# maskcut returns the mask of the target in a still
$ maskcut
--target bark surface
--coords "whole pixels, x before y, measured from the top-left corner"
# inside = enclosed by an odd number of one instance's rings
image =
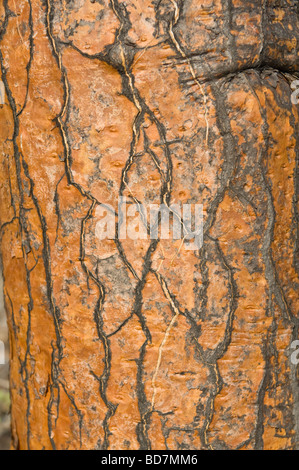
[[[298,1],[288,0],[0,0],[0,61],[6,101],[0,107],[0,222],[5,301],[10,333],[13,449],[296,449],[299,444],[299,381],[297,368],[290,360],[290,344],[298,338],[298,209],[298,105],[291,104],[292,83],[299,75],[298,33]],[[109,204],[117,210],[120,195],[145,205],[176,202],[204,204],[204,243],[199,251],[189,251],[180,240],[99,240],[96,236],[99,204]]]

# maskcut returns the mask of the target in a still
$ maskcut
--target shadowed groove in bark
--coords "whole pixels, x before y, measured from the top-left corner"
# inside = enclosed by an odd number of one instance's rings
[[[14,99],[10,90],[6,76],[6,71],[3,62],[2,52],[0,50],[1,73],[6,92],[13,116],[14,126],[13,139],[13,145],[15,162],[20,200],[20,209],[18,218],[22,241],[22,247],[24,258],[24,262],[26,273],[26,281],[29,298],[29,301],[27,307],[28,313],[27,336],[25,358],[23,362],[19,357],[20,365],[20,369],[22,380],[24,384],[27,401],[26,419],[27,425],[27,435],[26,437],[28,450],[30,447],[30,396],[28,384],[29,376],[27,366],[27,360],[30,355],[30,343],[29,343],[31,324],[31,314],[33,306],[33,300],[31,292],[30,274],[26,262],[26,248],[24,245],[23,233],[27,240],[29,240],[23,205],[24,198],[20,173],[21,171],[21,162],[20,155],[17,143],[17,138],[19,134],[19,123]],[[5,12],[5,20],[1,34],[1,40],[5,33],[11,13],[8,9],[8,4],[7,0],[4,2]]]

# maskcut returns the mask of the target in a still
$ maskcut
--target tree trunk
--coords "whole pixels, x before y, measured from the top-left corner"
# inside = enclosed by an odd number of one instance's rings
[[[1,71],[3,84],[0,137],[1,149],[0,196],[1,246],[5,301],[10,334],[10,351],[13,449],[299,449],[299,382],[297,364],[292,349],[298,337],[298,182],[299,122],[294,85],[299,69],[298,34],[298,4],[296,0],[124,0],[1,0]],[[118,204],[120,197],[148,208],[152,204],[203,204],[203,246],[191,251],[185,240],[119,238]],[[100,239],[97,235],[101,203],[116,211],[116,238]]]

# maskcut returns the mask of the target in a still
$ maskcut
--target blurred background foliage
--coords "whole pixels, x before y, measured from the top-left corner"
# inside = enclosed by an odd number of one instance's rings
[[[5,312],[4,313],[3,290],[3,286],[1,274],[0,275],[0,341],[4,341],[6,348],[6,364],[2,365],[0,363],[0,450],[4,450],[9,449],[10,441],[10,404],[9,383],[8,378],[9,374],[8,357],[8,335]]]

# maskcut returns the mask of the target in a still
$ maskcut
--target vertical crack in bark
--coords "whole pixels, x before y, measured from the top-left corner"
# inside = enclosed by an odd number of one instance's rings
[[[262,131],[265,145],[265,149],[260,152],[259,163],[259,167],[261,172],[263,188],[267,198],[267,217],[268,223],[265,232],[262,251],[265,267],[265,274],[268,284],[270,304],[271,311],[275,322],[274,314],[272,306],[272,296],[273,294],[284,316],[285,320],[293,325],[293,332],[298,328],[298,319],[292,313],[289,306],[282,287],[279,280],[274,260],[273,259],[271,247],[274,235],[275,223],[275,211],[273,198],[270,185],[268,181],[264,165],[269,152],[270,131],[266,113],[254,88],[251,83],[250,78],[244,74],[245,82],[258,103],[259,109],[263,124]],[[269,351],[266,343],[263,354],[265,358],[265,374],[259,390],[258,399],[257,422],[256,426],[255,445],[255,449],[263,449],[263,441],[264,419],[263,413],[264,399],[269,380],[269,375],[268,371],[269,363]],[[260,76],[257,72],[256,75],[263,89],[263,85]],[[265,102],[267,102],[267,97],[264,91]],[[274,342],[271,347],[275,350]],[[273,323],[269,330],[273,327]]]
[[[263,252],[264,256],[264,260],[266,267],[266,276],[269,283],[270,292],[274,292],[277,301],[286,319],[296,325],[298,324],[297,318],[292,314],[282,287],[279,280],[274,260],[273,259],[271,246],[274,234],[275,222],[275,211],[273,198],[271,190],[270,184],[267,180],[266,172],[264,166],[264,162],[268,155],[270,132],[266,114],[257,94],[251,84],[247,76],[245,76],[247,84],[257,101],[263,122],[263,126],[262,130],[265,144],[265,149],[260,154],[259,165],[261,172],[264,190],[267,196],[267,213],[269,222],[264,239],[264,248]],[[265,100],[267,103],[267,98],[265,93]],[[259,74],[257,74],[258,79],[260,80]]]
[[[153,391],[151,401],[151,413],[154,408],[156,392],[157,392],[156,387],[156,381],[159,371],[162,359],[163,349],[166,343],[169,336],[170,332],[176,321],[181,313],[172,298],[165,281],[161,274],[156,271],[155,270],[155,274],[162,288],[163,292],[171,307],[171,310],[175,313],[171,320],[166,330],[163,338],[160,344],[158,351],[158,359],[155,367],[154,372],[152,379],[152,385]]]
[[[52,11],[50,0],[47,0],[47,32],[52,45],[53,52],[61,72],[62,79],[64,90],[64,103],[61,112],[56,118],[63,141],[65,156],[65,166],[68,183],[76,188],[82,195],[92,202],[86,217],[82,221],[80,239],[80,260],[83,271],[87,274],[87,279],[92,278],[96,285],[99,291],[99,299],[94,314],[94,320],[96,324],[98,336],[103,345],[105,354],[105,365],[103,373],[99,380],[100,386],[100,394],[103,401],[108,409],[103,423],[105,436],[103,447],[105,450],[109,445],[109,420],[116,410],[116,406],[108,400],[106,392],[111,368],[111,353],[109,340],[105,334],[103,328],[103,324],[101,314],[105,297],[105,290],[103,285],[88,268],[85,262],[85,229],[87,221],[91,218],[94,210],[98,202],[92,195],[84,190],[81,185],[75,182],[71,170],[71,158],[70,147],[65,126],[62,119],[66,115],[69,103],[70,88],[67,77],[66,71],[63,66],[61,56],[52,33],[51,21]],[[80,430],[81,426],[82,417],[81,415]]]
[[[50,0],[43,0],[40,10],[45,10],[46,33],[59,69],[63,91],[63,99],[60,111],[54,120],[60,134],[63,147],[65,172],[56,185],[54,199],[57,222],[55,246],[61,221],[59,186],[65,175],[68,184],[78,191],[89,206],[81,221],[80,232],[80,264],[89,289],[90,279],[95,286],[97,302],[93,312],[92,321],[104,350],[103,371],[99,377],[90,366],[89,372],[99,384],[99,394],[107,409],[103,420],[104,440],[98,440],[98,448],[110,449],[110,422],[120,404],[112,402],[108,388],[113,362],[111,340],[136,314],[143,333],[142,344],[133,358],[137,365],[136,382],[136,394],[139,414],[136,435],[141,449],[151,449],[154,413],[160,418],[161,431],[166,449],[171,431],[199,436],[203,448],[213,449],[209,432],[216,410],[216,400],[224,385],[220,361],[225,355],[232,343],[235,315],[239,301],[239,287],[235,278],[235,267],[219,237],[210,234],[227,193],[236,196],[244,208],[248,205],[265,226],[261,249],[268,290],[266,317],[272,314],[272,324],[267,329],[261,348],[264,361],[264,372],[257,391],[255,426],[249,434],[249,438],[238,444],[237,448],[252,445],[257,449],[264,448],[266,396],[272,384],[276,394],[280,379],[278,342],[279,323],[276,319],[275,307],[281,309],[283,325],[293,325],[292,338],[297,340],[299,321],[291,310],[292,305],[279,274],[272,251],[276,220],[275,207],[276,201],[266,167],[269,152],[270,132],[268,117],[248,74],[244,73],[240,76],[258,104],[262,122],[262,130],[265,146],[258,151],[258,167],[261,173],[260,189],[265,199],[261,217],[257,206],[247,195],[246,191],[234,186],[234,176],[242,170],[232,121],[227,110],[229,89],[224,92],[212,78],[209,90],[214,99],[215,119],[223,147],[221,158],[223,163],[213,197],[209,200],[204,228],[204,245],[197,255],[202,283],[195,309],[183,311],[173,289],[167,285],[168,279],[161,274],[163,260],[157,270],[152,268],[153,256],[161,240],[151,240],[142,261],[141,276],[126,252],[126,244],[120,241],[117,223],[115,243],[122,263],[132,275],[134,284],[133,305],[129,316],[110,334],[106,334],[103,312],[106,295],[105,286],[100,278],[98,261],[95,270],[89,268],[86,251],[86,243],[88,222],[93,220],[96,207],[100,203],[90,191],[76,181],[72,169],[72,153],[68,122],[71,111],[72,89],[64,59],[64,48],[70,47],[87,58],[107,63],[119,73],[122,81],[122,93],[135,107],[137,112],[132,123],[132,136],[127,159],[122,169],[119,190],[120,198],[128,189],[133,200],[140,206],[143,202],[136,197],[130,187],[130,177],[136,161],[138,145],[143,137],[143,154],[152,161],[161,178],[160,201],[168,207],[174,217],[179,216],[170,208],[173,180],[173,167],[170,143],[176,143],[167,139],[168,128],[162,117],[158,119],[136,85],[133,67],[152,43],[150,42],[134,63],[136,45],[128,33],[135,28],[130,19],[130,6],[116,0],[111,0],[107,8],[113,11],[120,24],[112,44],[106,46],[103,53],[91,55],[84,52],[71,41],[65,42],[54,36],[53,27],[55,4]],[[0,54],[2,77],[13,117],[13,146],[20,203],[14,200],[9,159],[7,164],[9,176],[9,187],[14,216],[0,226],[0,237],[15,221],[19,222],[28,293],[25,360],[19,357],[21,374],[26,396],[27,448],[31,447],[30,411],[33,407],[31,382],[32,372],[31,335],[34,300],[31,290],[31,275],[39,260],[32,248],[25,205],[26,197],[31,199],[41,227],[43,244],[42,258],[46,279],[48,301],[54,322],[56,339],[52,343],[50,393],[48,404],[48,434],[53,450],[59,444],[54,433],[59,415],[61,395],[64,392],[75,411],[78,421],[81,446],[84,414],[77,405],[75,392],[70,392],[61,368],[64,351],[62,331],[63,317],[56,303],[53,288],[51,250],[46,216],[36,195],[35,182],[27,162],[20,133],[20,118],[27,105],[35,45],[32,0],[28,0],[29,10],[29,60],[26,67],[27,83],[24,101],[19,112],[11,89],[4,54]],[[158,390],[157,383],[162,367],[167,343],[180,315],[185,317],[188,329],[188,340],[194,345],[196,361],[207,369],[209,388],[203,405],[201,399],[196,399],[196,413],[190,424],[167,426],[168,416],[176,412],[163,413],[155,408]],[[152,338],[147,315],[143,312],[144,290],[150,273],[156,278],[172,314],[157,349],[157,358],[151,378],[152,394],[148,399],[144,369]],[[216,263],[225,279],[227,317],[223,323],[223,333],[214,349],[204,349],[200,343],[201,326],[209,314],[208,293],[210,281],[209,246],[217,257]],[[173,10],[166,27],[167,40],[188,69],[192,77],[191,84],[198,87],[203,98],[204,110],[205,146],[213,134],[210,130],[208,100],[203,84],[196,75],[195,53],[187,51],[188,46],[182,45],[176,32],[182,19],[178,0],[170,0]],[[234,13],[231,0],[221,0],[232,69],[237,68],[238,48],[232,33]],[[293,263],[298,272],[296,257],[298,250],[298,213],[296,193],[298,184],[298,138],[294,179],[293,226],[295,242]],[[258,8],[262,13],[258,67],[265,63],[267,28],[267,0]],[[166,160],[166,170],[162,169],[159,153],[152,149],[151,133],[142,125],[147,118],[161,137],[159,143]],[[10,17],[15,16],[8,8],[8,0],[3,0],[5,11],[4,25],[0,35],[2,40]],[[290,366],[294,401],[296,401],[298,384],[297,369]],[[17,337],[14,307],[9,292],[5,292],[11,310],[12,330]],[[298,446],[299,411],[294,403],[295,434],[295,447]],[[28,249],[32,251],[35,263],[29,270]],[[207,81],[213,76],[209,64],[203,61],[203,70],[209,70]],[[234,73],[219,82],[224,85],[236,77]],[[23,41],[17,17],[17,31]],[[24,189],[29,181],[29,197]],[[259,70],[256,74],[263,86]],[[293,128],[297,122],[293,115]]]
[[[232,0],[223,0],[221,1],[224,14],[224,20],[225,32],[228,42],[227,52],[228,52],[232,69],[235,69],[238,61],[238,53],[236,45],[235,35],[232,34],[232,28],[233,30],[232,23],[233,16],[232,5]]]
[[[0,51],[1,72],[3,81],[13,117],[14,127],[12,142],[13,140],[14,156],[16,169],[17,181],[20,199],[19,206],[19,213],[18,217],[21,234],[23,257],[24,255],[24,265],[26,273],[26,282],[29,299],[27,306],[28,320],[26,331],[26,348],[24,361],[19,357],[21,373],[21,377],[24,384],[27,402],[26,416],[27,428],[27,434],[26,438],[28,450],[30,448],[30,408],[31,404],[30,399],[30,389],[28,383],[29,381],[28,360],[31,356],[30,349],[31,319],[31,314],[33,307],[33,299],[31,290],[30,271],[27,266],[26,245],[24,238],[25,237],[30,247],[30,240],[25,217],[24,200],[24,196],[21,175],[21,160],[17,141],[19,134],[19,122],[16,108],[16,104],[10,89],[6,75],[6,71],[4,64],[2,52]],[[0,40],[2,40],[6,30],[11,13],[8,8],[8,4],[7,0],[4,0],[5,16],[5,20]],[[13,319],[13,327],[15,333],[16,331],[15,324]]]
[[[134,121],[133,128],[133,138],[129,157],[122,173],[122,180],[120,188],[120,196],[122,196],[124,190],[128,185],[127,177],[130,168],[133,162],[136,151],[136,145],[139,139],[141,123],[145,115],[148,115],[152,123],[156,125],[158,131],[162,142],[167,162],[167,172],[165,184],[162,186],[161,195],[161,201],[169,207],[171,195],[172,171],[172,164],[170,152],[167,141],[165,129],[141,97],[134,84],[134,77],[127,64],[126,55],[124,49],[124,37],[130,26],[127,13],[126,17],[121,10],[117,0],[111,0],[111,5],[114,12],[121,24],[116,40],[119,44],[121,53],[121,61],[123,70],[118,71],[125,74],[128,84],[129,91],[126,95],[136,106],[138,113]],[[135,291],[135,299],[133,311],[138,317],[146,339],[140,351],[140,356],[137,362],[138,366],[137,379],[137,390],[138,400],[141,417],[141,421],[137,429],[138,438],[142,449],[151,449],[151,444],[147,435],[150,405],[147,401],[144,391],[144,387],[142,382],[143,368],[143,363],[147,345],[151,340],[151,336],[142,313],[142,292],[146,282],[146,278],[151,268],[151,257],[158,247],[159,240],[152,240],[145,256],[142,271],[142,276],[137,285]]]
[[[205,140],[206,146],[208,146],[209,132],[208,108],[207,105],[207,96],[202,85],[196,75],[196,73],[191,60],[186,54],[183,48],[180,44],[175,35],[174,29],[178,22],[180,18],[180,12],[178,4],[176,0],[170,0],[174,7],[174,14],[172,19],[169,24],[169,34],[172,42],[176,50],[187,63],[191,74],[201,93],[203,97],[205,111],[204,114],[206,126],[206,136]]]
[[[103,326],[103,321],[101,313],[102,312],[105,299],[105,286],[99,281],[98,276],[95,276],[88,268],[85,262],[85,226],[87,221],[91,218],[97,201],[94,201],[90,208],[87,215],[83,220],[81,234],[82,234],[80,250],[81,252],[81,262],[88,279],[90,276],[97,286],[99,291],[99,297],[96,308],[94,312],[94,320],[96,325],[98,336],[102,343],[103,344],[105,356],[104,361],[104,371],[99,379],[93,372],[92,374],[98,381],[100,385],[99,389],[101,397],[108,410],[103,422],[104,434],[104,441],[101,445],[101,449],[105,450],[109,448],[109,437],[110,433],[109,428],[109,422],[118,407],[108,399],[107,394],[108,381],[110,376],[112,355],[108,336],[105,334]]]
[[[258,59],[259,64],[260,64],[264,63],[265,59],[265,48],[267,29],[267,16],[268,0],[262,0],[261,10],[262,8],[261,15],[260,33],[261,39],[261,46],[259,52],[259,61]]]

